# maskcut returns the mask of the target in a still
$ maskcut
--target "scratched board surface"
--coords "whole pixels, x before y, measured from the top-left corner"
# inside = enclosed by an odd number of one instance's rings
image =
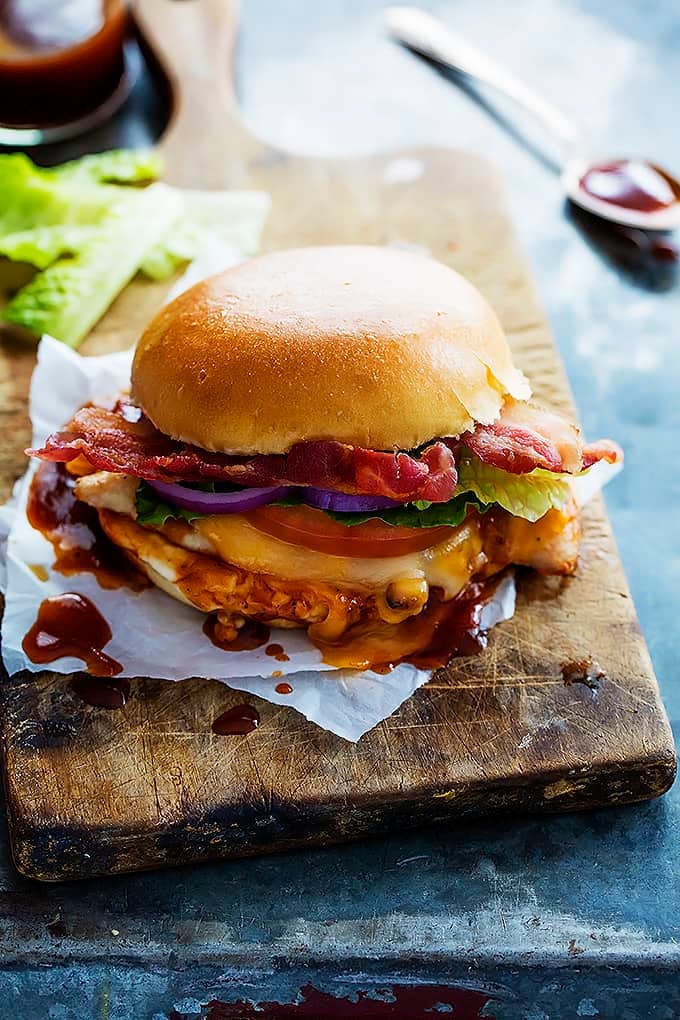
[[[216,682],[200,678],[176,684],[139,678],[124,709],[112,713],[85,706],[60,676],[16,677],[4,685],[3,737],[11,839],[16,863],[24,873],[43,879],[76,877],[348,839],[401,826],[443,822],[461,815],[506,810],[564,810],[651,798],[669,787],[676,769],[672,740],[649,659],[601,501],[586,510],[581,564],[570,580],[522,576],[516,618],[494,630],[485,654],[455,662],[355,746],[320,730],[295,713],[252,699],[261,714],[260,729],[246,737],[221,738],[211,734],[211,721],[242,698]],[[272,194],[273,209],[264,240],[265,249],[320,243],[418,244],[468,276],[494,305],[507,331],[517,362],[531,378],[537,397],[573,414],[565,377],[505,211],[496,170],[475,155],[445,150],[420,150],[350,161],[302,160],[268,148],[247,135],[205,68],[221,81],[232,28],[230,4],[168,5],[165,0],[142,2],[141,25],[167,71],[177,102],[177,113],[164,142],[168,181],[187,186],[264,188]],[[1,468],[5,492],[23,468],[21,452],[27,441],[26,394],[33,356],[7,346],[2,351],[7,416]],[[109,351],[130,345],[160,302],[163,288],[137,282],[123,294],[83,348],[85,354]],[[564,665],[593,656],[606,674],[595,691],[583,683],[564,684]]]

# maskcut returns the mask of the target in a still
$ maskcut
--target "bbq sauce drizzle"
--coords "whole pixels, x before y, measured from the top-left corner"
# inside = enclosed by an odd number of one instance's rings
[[[22,648],[29,659],[36,664],[48,664],[60,658],[71,656],[81,659],[89,672],[97,676],[112,677],[122,671],[122,665],[102,650],[111,641],[112,633],[108,623],[91,600],[79,593],[67,592],[46,599],[41,603],[36,620],[23,639]]]
[[[101,527],[96,509],[77,499],[74,490],[75,480],[61,463],[41,462],[34,475],[29,488],[26,512],[29,523],[52,544],[55,556],[54,570],[67,576],[83,572],[94,573],[101,588],[110,589],[126,586],[137,592],[150,586],[150,582],[132,564],[118,547],[108,539]]]
[[[212,731],[218,735],[246,735],[258,728],[260,721],[259,712],[253,706],[243,703],[226,710],[212,724]]]

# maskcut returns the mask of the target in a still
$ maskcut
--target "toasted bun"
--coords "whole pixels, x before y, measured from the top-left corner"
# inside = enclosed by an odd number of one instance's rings
[[[286,452],[297,441],[327,439],[375,449],[412,449],[438,436],[457,436],[479,423],[489,424],[498,417],[504,396],[526,399],[530,393],[526,378],[515,368],[498,318],[476,289],[453,270],[429,258],[398,249],[339,245],[283,251],[256,258],[197,284],[160,311],[140,340],[132,369],[132,394],[161,432],[210,450],[241,454]]]

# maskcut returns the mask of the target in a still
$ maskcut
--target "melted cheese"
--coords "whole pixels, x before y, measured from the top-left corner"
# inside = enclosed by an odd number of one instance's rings
[[[471,575],[480,569],[483,558],[479,520],[472,519],[459,526],[446,541],[422,551],[397,557],[375,558],[344,557],[318,552],[282,541],[258,531],[240,515],[219,515],[193,521],[193,528],[220,558],[250,571],[265,573],[292,580],[317,581],[353,588],[362,588],[374,591],[385,590],[391,584],[409,580],[425,580],[428,585],[442,588],[448,597],[453,597],[467,584]]]

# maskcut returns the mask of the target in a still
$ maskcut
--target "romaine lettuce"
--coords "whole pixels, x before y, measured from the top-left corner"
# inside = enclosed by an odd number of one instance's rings
[[[142,481],[136,491],[135,499],[136,503],[136,519],[139,524],[146,525],[161,526],[165,524],[168,519],[180,519],[190,522],[198,518],[205,517],[206,515],[175,506],[166,502],[149,486]]]
[[[114,203],[95,231],[88,235],[73,257],[57,259],[21,289],[3,310],[3,319],[29,331],[36,336],[48,333],[72,347],[76,347],[104,313],[115,297],[133,277],[149,247],[165,236],[181,210],[181,200],[177,191],[162,184],[156,184],[139,192],[133,192]]]
[[[0,155],[0,257],[31,264],[40,271],[9,301],[0,316],[38,338],[45,331],[75,348],[139,268],[154,279],[163,279],[210,248],[221,269],[254,253],[269,205],[269,196],[259,192],[186,192],[159,184],[135,188],[157,178],[161,170],[160,158],[153,152],[119,150],[85,157],[54,168],[38,168],[23,153]]]
[[[458,464],[458,491],[473,493],[482,504],[497,504],[515,516],[534,522],[551,509],[563,507],[570,496],[569,476],[540,469],[524,474],[514,474],[486,464],[469,454],[464,454]]]

